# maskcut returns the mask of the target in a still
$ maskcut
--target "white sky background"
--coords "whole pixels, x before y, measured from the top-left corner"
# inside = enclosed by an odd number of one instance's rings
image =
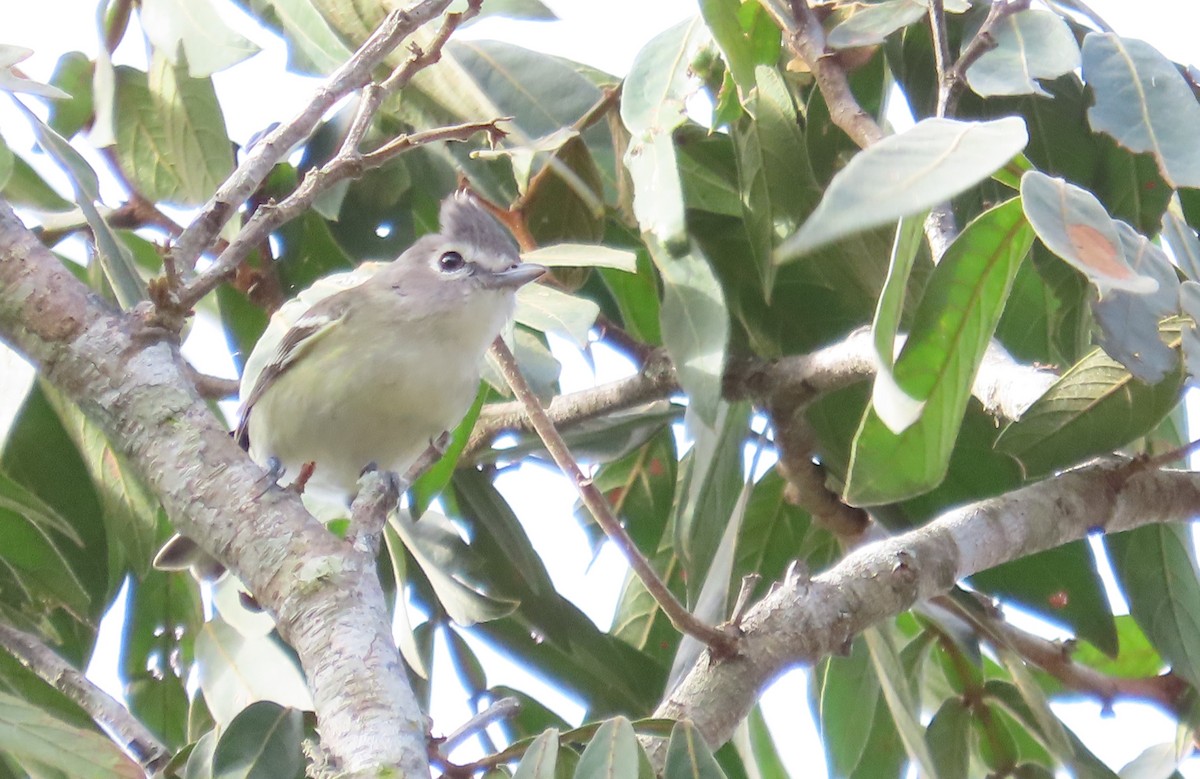
[[[559,22],[537,23],[485,20],[462,32],[474,38],[499,38],[582,62],[623,76],[639,48],[655,34],[696,12],[695,0],[545,0],[561,18]],[[573,489],[562,478],[534,466],[501,478],[500,487],[528,530],[557,587],[604,628],[610,624],[625,566],[608,544],[594,562],[584,536],[571,514],[575,500]],[[231,138],[241,143],[270,123],[291,117],[308,99],[313,81],[285,73],[286,57],[284,45],[243,18],[237,26],[265,50],[248,61],[214,76]],[[59,55],[73,49],[96,55],[95,0],[41,0],[35,3],[1,0],[0,5],[0,42],[34,48],[35,55],[20,65],[31,78],[47,81]],[[1055,705],[1070,727],[1112,768],[1120,768],[1151,744],[1174,740],[1173,723],[1151,707],[1118,703],[1115,717],[1101,718],[1096,701]],[[1123,35],[1146,39],[1172,59],[1185,63],[1200,63],[1200,46],[1195,39],[1200,10],[1192,0],[1091,0],[1090,5]],[[762,703],[781,753],[794,776],[819,777],[826,773],[820,742],[808,712],[805,674],[792,671],[766,692]],[[577,703],[550,689],[477,642],[472,642],[488,669],[488,682],[526,689],[575,723],[583,713]],[[606,350],[597,350],[596,372],[570,348],[556,350],[564,362],[563,389],[567,392],[630,373],[630,363]],[[444,684],[435,691],[434,715],[436,730],[447,733],[472,714],[456,684]],[[207,372],[233,376],[230,358],[198,327],[203,344],[188,343],[188,356]],[[33,139],[23,119],[0,98],[0,129],[11,148],[29,159]],[[0,441],[7,426],[6,412],[14,393],[23,391],[19,368],[0,351]],[[145,55],[134,28],[115,58],[117,63],[144,64]],[[97,667],[93,676],[118,696],[121,688],[112,668]],[[120,203],[120,191],[110,181],[104,191],[107,202]],[[1183,768],[1185,776],[1200,779],[1200,764]],[[64,177],[59,176],[60,190],[69,191]],[[246,84],[256,85],[251,98]]]

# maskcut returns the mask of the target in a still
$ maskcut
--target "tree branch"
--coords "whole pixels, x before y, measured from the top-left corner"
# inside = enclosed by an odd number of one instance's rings
[[[400,42],[422,25],[443,13],[451,0],[424,0],[410,9],[392,11],[349,60],[330,75],[317,91],[312,101],[292,120],[273,129],[251,148],[237,169],[217,190],[194,221],[187,227],[172,250],[172,259],[179,270],[191,269],[239,206],[259,187],[276,163],[312,132],[328,110],[345,96],[369,83],[374,69]]]
[[[110,732],[110,736],[117,745],[130,754],[148,774],[156,774],[164,768],[172,757],[171,752],[122,705],[86,678],[84,674],[64,660],[37,637],[0,621],[0,645],[36,675],[77,704],[103,729]]]
[[[405,680],[374,558],[358,552],[305,511],[297,495],[284,490],[262,490],[264,472],[241,451],[195,391],[175,344],[159,339],[134,315],[111,311],[79,281],[21,224],[5,201],[0,201],[0,337],[36,366],[41,376],[63,391],[104,432],[114,449],[124,455],[158,498],[175,526],[240,576],[256,600],[275,616],[281,635],[296,650],[312,691],[324,748],[333,764],[349,776],[376,776],[382,767],[410,776],[428,775],[424,716]]]
[[[856,549],[831,569],[813,578],[790,575],[749,611],[741,623],[745,632],[736,658],[702,658],[653,715],[674,719],[692,719],[711,745],[722,745],[754,704],[765,685],[789,666],[813,663],[835,651],[865,628],[902,613],[918,602],[945,592],[958,580],[993,566],[1080,539],[1095,531],[1119,532],[1148,524],[1189,520],[1200,508],[1200,474],[1161,470],[1139,470],[1124,463],[1105,462],[1093,464],[997,497],[948,511],[924,527]],[[667,744],[660,740],[652,744],[653,758],[661,765]]]
[[[617,546],[636,575],[676,629],[703,642],[719,654],[730,652],[734,647],[734,636],[704,623],[690,613],[663,582],[616,517],[604,496],[589,477],[585,476],[522,374],[515,359],[502,338],[497,337],[490,352],[496,359],[506,380],[525,409],[531,424],[541,438],[551,456],[567,478],[574,484],[582,501],[610,540]]]

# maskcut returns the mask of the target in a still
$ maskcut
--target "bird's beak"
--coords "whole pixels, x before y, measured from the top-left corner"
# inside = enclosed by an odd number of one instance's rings
[[[516,289],[541,277],[548,269],[544,266],[532,263],[517,263],[501,271],[491,272],[481,276],[480,280],[485,288],[496,289]]]

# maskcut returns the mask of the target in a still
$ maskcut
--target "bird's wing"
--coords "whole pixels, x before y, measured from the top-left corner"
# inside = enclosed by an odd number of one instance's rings
[[[275,380],[290,368],[301,355],[308,351],[336,325],[346,314],[350,299],[344,290],[317,302],[295,321],[279,340],[269,358],[255,378],[252,387],[243,402],[241,417],[234,438],[244,447],[248,446],[248,420],[253,407]]]

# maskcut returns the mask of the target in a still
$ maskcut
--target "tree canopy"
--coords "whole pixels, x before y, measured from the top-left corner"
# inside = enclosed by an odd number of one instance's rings
[[[48,84],[21,73],[26,49],[0,44],[0,89],[13,94],[46,157],[69,176],[70,193],[48,184],[44,162],[0,148],[0,341],[37,368],[37,381],[12,405],[0,466],[0,776],[337,776],[698,777],[782,776],[787,774],[758,703],[765,686],[790,667],[811,667],[811,705],[831,776],[1116,776],[1049,707],[1063,695],[1153,703],[1179,723],[1179,742],[1146,754],[1170,776],[1200,723],[1200,576],[1188,522],[1200,508],[1182,393],[1200,371],[1200,88],[1195,75],[1073,0],[698,0],[698,15],[652,37],[624,78],[506,42],[462,39],[460,29],[486,15],[552,18],[539,0],[421,0],[402,10],[350,0],[237,0],[239,6],[286,42],[290,68],[322,79],[303,110],[235,144],[212,78],[258,50],[222,20],[220,0],[103,0],[99,55],[64,52]],[[274,488],[231,438],[217,402],[237,396],[236,382],[200,373],[180,354],[194,317],[216,322],[239,366],[282,303],[327,275],[395,256],[437,225],[437,203],[457,188],[470,189],[551,274],[520,292],[513,327],[492,348],[476,404],[398,510],[387,480],[368,472],[349,517],[319,522],[295,493]],[[495,479],[522,463],[554,463],[579,491],[577,517],[595,548],[611,542],[630,563],[611,628],[599,627],[559,589]],[[587,723],[575,728],[531,694],[492,683],[467,638],[483,640],[583,705]],[[171,533],[183,531],[236,575],[212,587],[150,564]],[[610,383],[564,393],[557,354],[602,348],[625,354],[635,371]],[[125,695],[115,701],[81,673],[97,650],[100,617],[124,610],[117,653]],[[427,722],[435,674],[456,676],[478,717],[465,723]],[[1071,633],[1055,643],[1012,624],[1003,608],[1015,606]],[[129,36],[145,36],[146,68],[112,64],[111,53]],[[1110,602],[1099,570],[1110,564],[1129,613]],[[454,749],[476,737],[486,748],[462,759]],[[117,177],[120,198],[102,198],[104,177]],[[434,645],[444,646],[452,667],[433,666]]]

